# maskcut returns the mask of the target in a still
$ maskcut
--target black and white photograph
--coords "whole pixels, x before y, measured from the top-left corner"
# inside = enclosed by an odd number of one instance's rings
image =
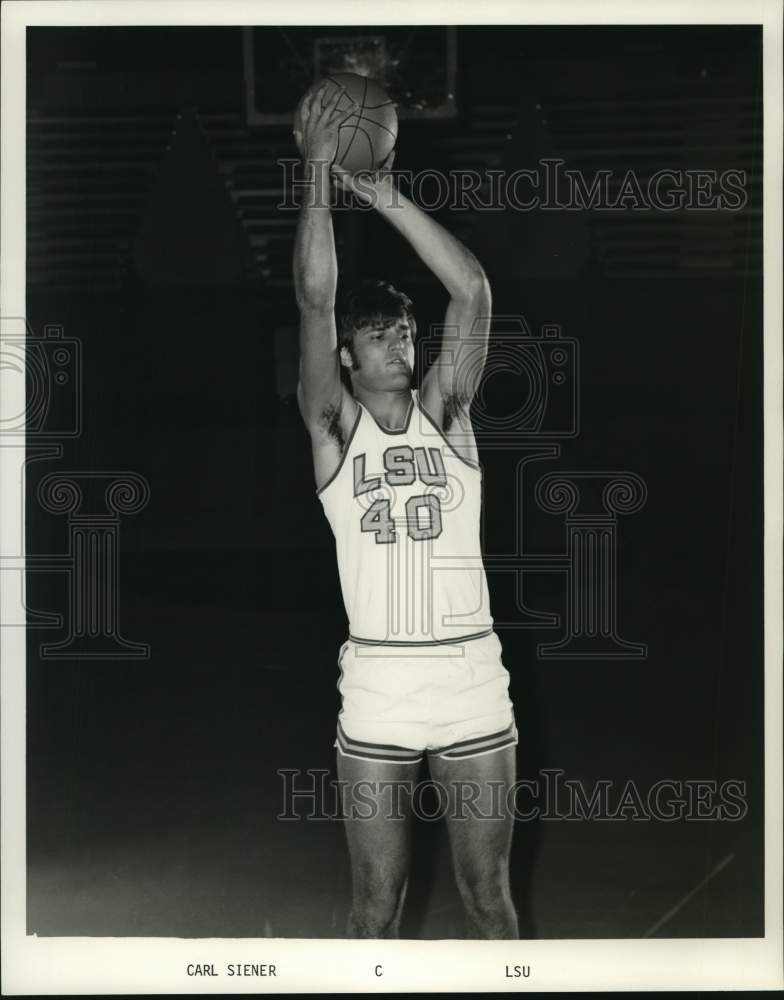
[[[414,6],[65,2],[3,5],[1,416],[4,993],[231,993],[782,988],[781,667],[781,360],[782,10],[771,2],[671,4]]]

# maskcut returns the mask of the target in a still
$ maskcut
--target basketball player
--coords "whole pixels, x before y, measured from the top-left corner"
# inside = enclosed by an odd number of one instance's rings
[[[507,871],[513,826],[504,791],[514,782],[516,732],[500,644],[492,629],[479,537],[481,474],[468,411],[486,358],[491,298],[487,280],[477,260],[461,243],[396,190],[388,171],[362,182],[334,166],[340,124],[355,110],[337,111],[340,91],[329,101],[318,89],[302,108],[301,129],[294,133],[305,163],[306,183],[294,254],[295,289],[301,317],[299,406],[311,438],[317,492],[335,534],[341,585],[351,630],[340,654],[342,707],[337,730],[338,774],[350,791],[346,822],[354,893],[347,934],[353,937],[396,937],[408,879],[412,811],[410,796],[392,804],[389,787],[411,788],[425,756],[432,781],[443,790],[451,854],[472,938],[514,938],[519,936]],[[413,387],[415,321],[410,299],[383,282],[363,285],[350,295],[337,327],[335,313],[337,266],[329,201],[333,180],[368,200],[411,245],[449,294],[445,323],[452,336],[415,391]],[[351,792],[360,792],[364,810],[351,810]]]

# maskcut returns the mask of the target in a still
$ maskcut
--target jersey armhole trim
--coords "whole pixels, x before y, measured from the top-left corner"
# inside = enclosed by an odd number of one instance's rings
[[[357,410],[357,415],[353,425],[336,469],[326,482],[320,487],[316,489],[316,495],[319,496],[329,487],[339,474],[344,464],[361,418],[362,416],[362,408],[358,403]]]
[[[481,468],[479,464],[475,463],[461,455],[454,446],[448,439],[437,423],[425,408],[418,393],[417,394],[417,403],[419,408],[428,421],[442,438],[447,446],[455,457],[473,470],[481,473]]]

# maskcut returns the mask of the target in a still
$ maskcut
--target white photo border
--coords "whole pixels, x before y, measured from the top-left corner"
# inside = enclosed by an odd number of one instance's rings
[[[101,2],[33,2],[18,0],[2,5],[2,214],[0,218],[0,316],[25,317],[25,30],[28,25],[142,25],[387,24],[763,24],[764,138],[765,694],[765,938],[751,939],[460,941],[372,941],[283,939],[41,938],[26,935],[25,770],[25,629],[0,629],[2,740],[2,989],[4,994],[73,994],[327,992],[484,992],[783,988],[782,975],[782,97],[782,8],[775,0],[691,0],[660,0],[648,5],[609,0],[593,5],[581,0],[489,0],[485,3],[398,0],[392,5],[371,7],[362,0],[338,0],[328,5],[302,0],[296,6],[234,0],[105,0]],[[4,484],[0,522],[2,553],[23,552],[23,496],[9,449],[0,448],[0,484]],[[274,962],[281,971],[276,979],[195,979],[185,976],[187,962]],[[503,977],[506,964],[530,964],[532,976],[524,982]],[[0,401],[3,414],[23,412],[25,403],[8,392]],[[5,585],[0,591],[0,620],[6,621],[15,595]]]

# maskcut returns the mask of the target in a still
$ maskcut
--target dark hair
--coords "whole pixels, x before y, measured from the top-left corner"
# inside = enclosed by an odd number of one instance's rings
[[[339,347],[346,346],[352,352],[354,334],[363,327],[387,318],[394,318],[405,316],[411,326],[412,338],[416,336],[416,326],[413,314],[413,303],[409,297],[388,283],[378,280],[366,280],[349,291],[343,299],[339,314],[338,335]]]

